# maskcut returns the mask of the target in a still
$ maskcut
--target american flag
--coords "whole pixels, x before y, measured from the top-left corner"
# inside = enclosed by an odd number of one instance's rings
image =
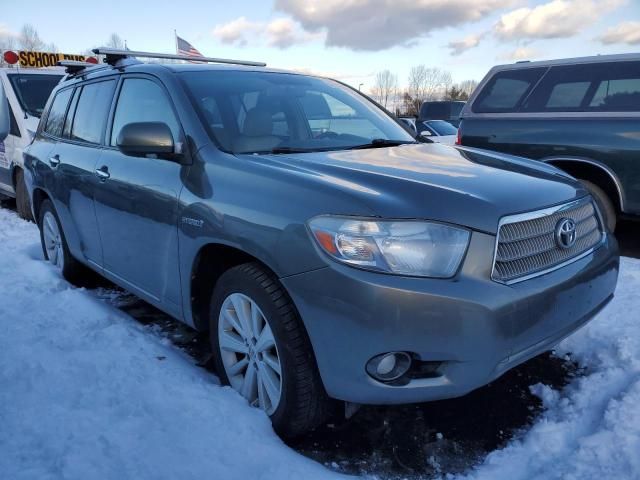
[[[203,55],[193,46],[188,42],[182,38],[176,35],[177,45],[177,52],[179,55],[183,55],[191,57],[203,57]]]

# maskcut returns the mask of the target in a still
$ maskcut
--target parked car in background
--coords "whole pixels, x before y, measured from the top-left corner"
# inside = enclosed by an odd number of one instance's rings
[[[449,122],[442,120],[429,120],[427,121],[419,122],[417,129],[424,140],[434,143],[440,143],[452,145],[456,143],[457,137],[458,129]]]
[[[418,123],[430,120],[443,120],[448,122],[457,128],[459,125],[460,115],[465,103],[464,101],[426,101],[422,103],[417,119],[417,123]]]
[[[0,100],[8,102],[10,125],[9,135],[0,145],[0,196],[16,198],[16,207],[20,216],[27,219],[31,218],[31,211],[23,177],[23,150],[32,140],[36,132],[39,120],[47,100],[51,92],[63,76],[63,71],[59,68],[48,69],[24,68],[15,67],[13,68],[0,68],[0,81],[4,87],[5,97]]]
[[[397,117],[398,120],[408,127],[411,132],[412,132],[414,136],[417,132],[416,127],[416,118],[414,117]]]
[[[580,179],[597,201],[609,229],[613,232],[619,215],[640,215],[640,54],[625,54],[536,62],[529,62],[497,66],[490,70],[478,87],[463,110],[459,135],[461,145],[498,151],[539,160],[553,165]]]
[[[606,232],[591,197],[581,184],[557,169],[529,160],[510,161],[493,152],[418,143],[389,113],[348,86],[329,79],[268,69],[249,61],[238,65],[146,64],[134,59],[154,54],[107,50],[106,65],[80,70],[60,84],[53,93],[34,140],[25,153],[34,216],[38,219],[44,256],[69,280],[80,281],[90,268],[196,329],[208,331],[219,378],[268,414],[277,432],[285,436],[299,435],[321,423],[340,400],[352,411],[354,404],[397,404],[458,397],[495,379],[513,367],[549,349],[591,319],[613,297],[619,265],[616,239]]]

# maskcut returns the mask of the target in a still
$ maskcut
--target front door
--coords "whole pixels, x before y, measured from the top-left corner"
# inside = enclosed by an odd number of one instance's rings
[[[114,113],[108,147],[104,152],[97,167],[101,180],[95,192],[95,206],[103,252],[103,266],[105,274],[126,285],[177,316],[181,314],[180,279],[178,265],[178,201],[181,185],[180,175],[182,167],[179,163],[163,159],[125,155],[116,148],[117,135],[125,124],[137,122],[165,122],[171,129],[176,143],[182,137],[178,121],[164,87],[150,78],[131,76],[124,76]]]

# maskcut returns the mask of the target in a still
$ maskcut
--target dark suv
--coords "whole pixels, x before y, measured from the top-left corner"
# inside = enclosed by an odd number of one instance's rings
[[[553,165],[580,179],[597,201],[611,231],[615,230],[616,218],[621,214],[640,215],[640,53],[536,62],[527,62],[494,67],[482,81],[463,110],[459,136],[462,145],[494,150],[539,160]]]
[[[71,281],[82,281],[88,267],[187,324],[210,333],[213,356],[220,378],[269,415],[279,434],[298,435],[323,420],[337,399],[354,404],[406,403],[460,396],[496,378],[510,368],[546,350],[584,324],[612,298],[618,274],[617,242],[604,231],[597,209],[583,186],[553,167],[471,149],[417,143],[391,116],[354,89],[328,79],[243,65],[144,64],[127,57],[132,52],[110,52],[105,66],[82,69],[60,84],[50,100],[35,139],[25,155],[28,183],[46,257]]]
[[[465,105],[465,101],[425,101],[421,105],[417,119],[416,126],[419,134],[425,129],[420,125],[424,122],[432,120],[442,120],[447,122],[457,128],[460,122],[460,115]]]

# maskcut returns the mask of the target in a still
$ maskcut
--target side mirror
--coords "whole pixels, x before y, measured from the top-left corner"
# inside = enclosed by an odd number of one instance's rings
[[[425,130],[421,132],[420,131],[420,135],[424,137],[431,137],[432,135],[431,131],[427,130]]]
[[[3,85],[0,80],[0,142],[4,140],[8,136],[10,129],[9,111],[8,100],[5,94]]]
[[[138,122],[124,125],[117,136],[116,143],[119,150],[128,155],[170,155],[176,153],[173,137],[170,129],[167,124],[160,122]]]

